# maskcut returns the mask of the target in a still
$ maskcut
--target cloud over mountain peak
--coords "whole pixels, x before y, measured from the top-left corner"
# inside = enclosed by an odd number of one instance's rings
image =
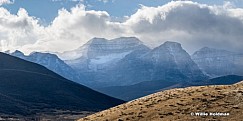
[[[208,46],[220,48],[227,48],[234,51],[242,51],[241,45],[243,44],[240,40],[243,36],[243,9],[232,6],[228,3],[222,6],[202,4],[190,1],[173,1],[161,6],[153,7],[142,6],[134,14],[128,17],[125,21],[119,22],[113,21],[111,16],[105,11],[87,10],[84,5],[80,4],[70,10],[63,9],[59,10],[58,15],[52,22],[50,25],[46,26],[41,25],[38,18],[28,15],[27,11],[23,9],[20,9],[17,15],[11,14],[7,9],[3,8],[0,9],[1,16],[0,17],[0,32],[1,50],[17,49],[27,53],[34,51],[44,51],[61,52],[75,49],[84,44],[92,38],[97,37],[111,39],[123,36],[133,36],[138,38],[151,47],[155,47],[166,41],[175,41],[180,42],[187,51],[191,53],[197,49],[204,46]]]

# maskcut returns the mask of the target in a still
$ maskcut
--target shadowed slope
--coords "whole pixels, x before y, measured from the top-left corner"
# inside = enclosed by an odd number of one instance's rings
[[[37,113],[46,112],[50,112],[53,110],[59,110],[82,111],[96,111],[101,110],[123,103],[123,101],[113,98],[92,90],[86,87],[66,79],[49,70],[44,67],[37,64],[33,63],[14,57],[10,56],[6,54],[0,53],[0,110],[0,114],[18,115],[33,115]]]

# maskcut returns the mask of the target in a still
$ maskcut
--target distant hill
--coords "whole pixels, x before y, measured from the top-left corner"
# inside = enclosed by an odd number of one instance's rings
[[[118,86],[106,87],[97,89],[97,91],[98,91],[116,98],[128,101],[131,100],[145,96],[153,93],[158,92],[162,90],[179,87],[183,86],[182,84],[177,82],[173,82],[161,80],[157,81],[147,81],[132,85],[126,86]]]
[[[91,121],[95,120],[100,121],[104,120],[115,121],[126,121],[130,120],[135,121],[173,121],[177,120],[186,121],[216,120],[225,121],[239,121],[243,119],[243,82],[232,85],[210,86],[203,86],[193,87],[174,89],[164,91],[149,95],[112,108],[86,117],[79,120],[80,121]],[[209,116],[202,116],[207,114]],[[196,116],[199,115],[201,112],[201,116]],[[224,116],[217,116],[222,115]]]
[[[227,76],[223,76],[214,78],[208,80],[202,81],[195,85],[203,86],[206,85],[228,85],[232,84],[237,83],[242,80],[243,80],[243,76],[233,75],[225,75]]]
[[[0,114],[0,119],[3,114],[12,116],[15,115],[29,116],[41,113],[55,113],[55,110],[70,111],[96,111],[103,110],[116,105],[123,103],[123,101],[113,98],[92,90],[86,87],[76,83],[68,80],[62,77],[42,66],[34,63],[30,62],[2,53],[0,53]]]
[[[147,81],[132,85],[126,86],[114,86],[101,88],[95,89],[98,91],[113,97],[117,97],[116,98],[128,101],[138,98],[157,92],[164,90],[182,87],[196,86],[213,85],[224,85],[233,84],[243,80],[243,76],[231,75],[226,75],[228,76],[224,76],[206,80],[202,81],[194,82],[178,82],[161,80],[157,81]]]

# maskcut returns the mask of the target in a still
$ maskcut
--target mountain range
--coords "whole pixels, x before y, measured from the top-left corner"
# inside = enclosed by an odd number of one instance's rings
[[[200,49],[190,56],[182,47],[180,43],[168,41],[155,48],[152,49],[143,44],[138,38],[132,37],[122,37],[110,40],[102,38],[94,38],[89,41],[78,49],[58,54],[70,66],[76,71],[80,72],[88,77],[88,83],[87,85],[95,89],[113,86],[127,86],[137,84],[145,81],[159,80],[163,80],[175,82],[197,82],[223,76],[232,75],[243,75],[243,64],[242,62],[243,54],[234,52],[206,47]],[[72,56],[76,58],[68,57]]]
[[[153,49],[151,49],[144,45],[139,39],[132,37],[123,37],[109,40],[102,38],[94,38],[76,50],[67,52],[61,54],[61,57],[64,57],[68,55],[78,55],[75,59],[65,60],[66,63],[71,66],[74,70],[79,72],[89,77],[89,86],[96,88],[98,87],[113,86],[119,86],[130,85],[138,83],[145,81],[156,80],[166,80],[179,82],[184,81],[196,81],[208,78],[199,68],[195,62],[191,58],[189,54],[183,49],[179,43],[173,42],[166,42],[158,47]]]
[[[134,37],[122,37],[117,39],[108,40],[104,38],[94,38],[75,50],[56,54],[36,52],[26,55],[19,51],[0,53],[0,105],[0,116],[6,115],[6,117],[16,115],[25,117],[29,115],[41,115],[46,114],[50,115],[60,113],[66,115],[61,117],[60,121],[68,114],[77,113],[75,114],[91,113],[105,109],[123,103],[123,100],[130,101],[150,94],[169,89],[174,88],[209,85],[223,85],[236,83],[243,79],[243,61],[243,54],[234,52],[206,47],[200,49],[190,56],[182,47],[180,43],[168,41],[152,49],[143,44],[140,40]]]
[[[123,37],[110,40],[102,38],[94,38],[92,39],[82,46],[75,50],[62,53],[58,53],[58,57],[54,54],[46,53],[34,52],[29,55],[24,55],[20,50],[9,54],[44,66],[62,76],[70,80],[95,88],[114,86],[123,86],[136,84],[144,81],[159,80],[163,80],[179,82],[198,81],[228,75],[243,75],[243,65],[242,61],[243,55],[239,53],[205,47],[200,49],[190,56],[181,46],[181,44],[176,42],[166,42],[155,48],[151,49],[145,45],[138,39],[134,37]]]
[[[182,47],[180,43],[168,41],[155,48],[152,49],[143,44],[138,38],[132,37],[122,37],[117,39],[108,40],[104,38],[94,38],[92,39],[82,46],[75,50],[62,53],[55,54],[35,52],[29,55],[25,55],[19,51],[14,52],[9,54],[23,59],[32,62],[42,65],[49,69],[66,78],[89,87],[106,94],[125,100],[129,100],[149,94],[150,94],[164,88],[166,89],[175,87],[171,85],[183,85],[183,87],[193,85],[218,84],[214,83],[204,82],[215,78],[230,75],[243,75],[243,64],[242,62],[243,54],[217,49],[206,47],[200,49],[190,56]],[[126,92],[123,90],[130,90],[129,92],[134,88],[134,94]],[[136,90],[137,89],[145,93],[138,94]],[[149,88],[151,91],[145,91]],[[151,85],[148,87],[145,85]]]

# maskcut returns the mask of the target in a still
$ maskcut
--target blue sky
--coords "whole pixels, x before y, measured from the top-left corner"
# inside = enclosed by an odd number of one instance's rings
[[[6,4],[2,6],[7,9],[11,12],[11,13],[16,14],[19,9],[19,8],[23,8],[27,10],[30,16],[34,16],[40,19],[42,23],[48,24],[57,16],[58,12],[59,9],[64,8],[68,10],[76,5],[81,3],[85,5],[87,10],[94,10],[107,11],[112,17],[116,18],[121,18],[125,16],[130,16],[130,15],[135,13],[140,7],[140,5],[150,6],[154,6],[154,7],[163,5],[171,1],[172,0],[108,0],[108,2],[104,2],[101,0],[84,0],[81,2],[78,0],[26,0],[15,0],[13,4]],[[220,5],[224,4],[225,0],[193,0],[193,1],[205,4],[212,5]],[[239,0],[230,0],[231,2],[232,3],[238,7],[242,7],[243,6],[243,2]]]

